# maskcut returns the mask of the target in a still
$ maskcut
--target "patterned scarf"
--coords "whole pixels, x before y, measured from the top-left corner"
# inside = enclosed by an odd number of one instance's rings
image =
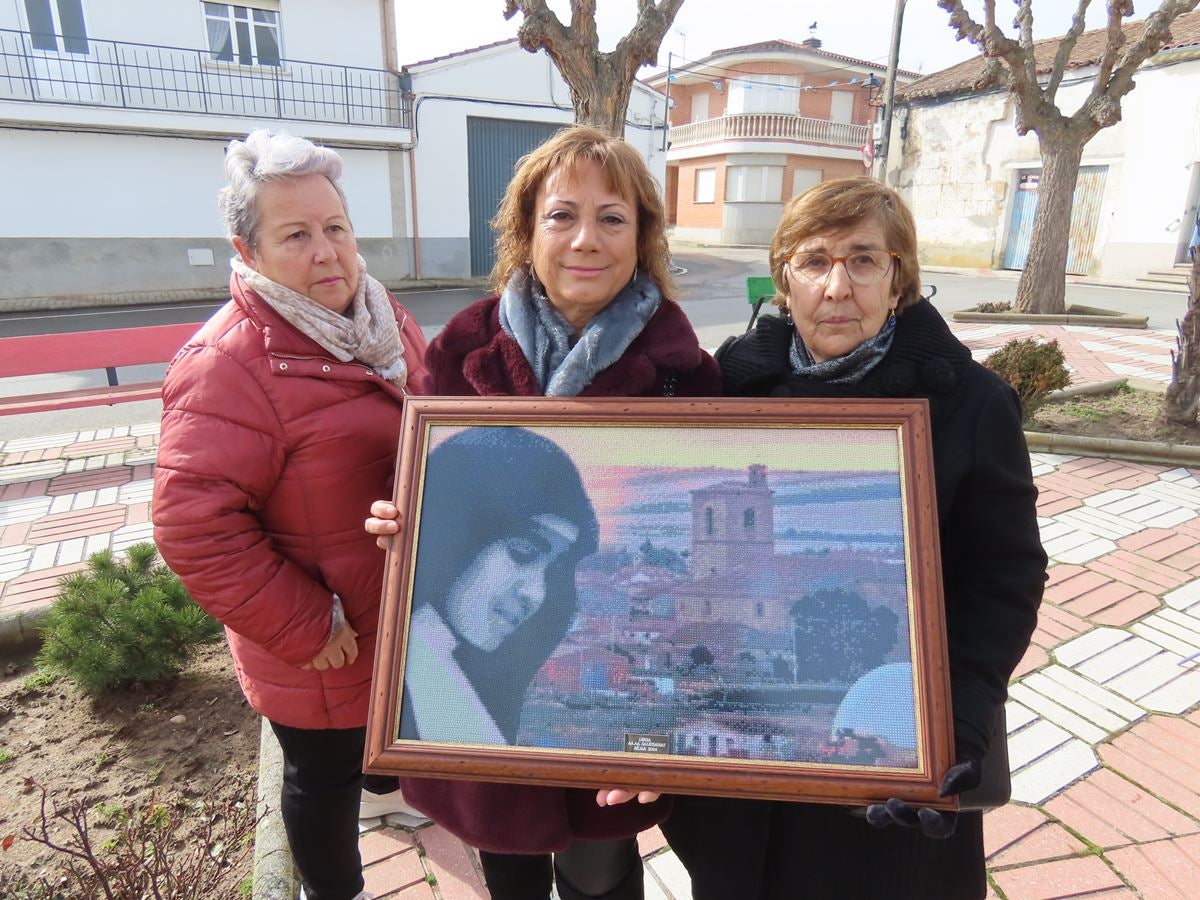
[[[645,273],[637,273],[634,279],[587,324],[576,340],[571,326],[549,301],[541,285],[523,270],[513,274],[501,297],[499,313],[502,330],[517,342],[534,372],[544,396],[576,396],[589,385],[595,376],[619,360],[657,310],[662,298],[657,286]]]
[[[832,384],[854,384],[859,382],[880,363],[890,348],[895,334],[896,320],[894,316],[890,316],[876,335],[860,344],[847,354],[818,363],[814,361],[798,332],[794,331],[790,351],[790,363],[793,374],[811,378]]]
[[[407,366],[394,309],[383,285],[367,274],[365,260],[358,255],[358,288],[345,314],[335,313],[313,300],[264,276],[244,263],[237,255],[230,260],[232,270],[290,324],[323,347],[336,359],[343,362],[358,360],[373,368],[383,378],[403,389],[407,378]]]

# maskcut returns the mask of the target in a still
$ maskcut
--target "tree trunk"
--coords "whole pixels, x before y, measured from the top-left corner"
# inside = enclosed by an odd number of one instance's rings
[[[1172,380],[1167,388],[1164,401],[1164,414],[1169,421],[1178,424],[1195,426],[1200,405],[1200,251],[1193,260],[1188,282],[1189,292],[1188,307],[1182,322],[1178,322],[1177,349],[1172,355]]]
[[[594,72],[585,77],[566,78],[565,73],[568,69],[560,67],[570,90],[576,123],[594,127],[616,137],[624,137],[627,110],[632,88],[631,81],[620,73],[612,58],[612,54],[605,54],[596,63]]]
[[[1090,134],[1082,139],[1064,131],[1057,130],[1045,135],[1039,134],[1043,164],[1039,186],[1039,194],[1031,236],[1030,251],[1017,288],[1016,307],[1020,312],[1050,314],[1065,312],[1065,271],[1074,191],[1077,183],[1082,152]]]

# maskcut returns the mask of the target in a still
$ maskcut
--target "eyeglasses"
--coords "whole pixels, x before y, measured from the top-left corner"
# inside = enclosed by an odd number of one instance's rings
[[[842,263],[851,282],[860,286],[871,286],[881,281],[891,268],[893,259],[898,258],[898,254],[889,251],[875,250],[863,250],[841,257],[835,257],[821,252],[797,252],[788,259],[786,264],[798,278],[814,285],[825,285],[835,264]]]

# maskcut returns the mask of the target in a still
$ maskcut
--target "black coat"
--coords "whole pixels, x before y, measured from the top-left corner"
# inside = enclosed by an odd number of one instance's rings
[[[729,340],[718,352],[725,396],[928,398],[930,409],[957,757],[981,759],[998,709],[1005,701],[1007,680],[1026,649],[1037,621],[1047,562],[1036,521],[1036,497],[1016,394],[1001,379],[975,362],[930,303],[922,301],[899,315],[893,345],[881,362],[858,384],[835,385],[792,374],[788,356],[794,327],[778,316],[762,316],[751,333]],[[934,898],[955,900],[985,896],[981,813],[962,813],[956,833],[949,840],[930,840],[914,829],[875,829],[838,806],[681,798],[663,830],[693,875],[695,900],[737,895],[744,898]],[[735,838],[736,847],[708,843],[714,827]],[[728,857],[744,845],[740,866]],[[737,880],[722,881],[731,867]]]

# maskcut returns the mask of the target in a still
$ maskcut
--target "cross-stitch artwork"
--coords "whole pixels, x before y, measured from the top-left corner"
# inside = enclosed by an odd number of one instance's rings
[[[929,685],[927,643],[942,649],[940,615],[922,615],[917,591],[930,589],[929,564],[916,549],[914,503],[932,480],[917,476],[908,419],[778,421],[653,421],[619,416],[585,421],[514,414],[503,418],[428,415],[415,442],[402,500],[411,510],[399,574],[403,593],[389,602],[403,620],[387,741],[393,748],[436,746],[477,757],[497,750],[508,763],[525,750],[534,769],[545,756],[601,765],[611,756],[751,772],[767,763],[797,772],[930,779],[929,716],[944,715],[944,683]]]

